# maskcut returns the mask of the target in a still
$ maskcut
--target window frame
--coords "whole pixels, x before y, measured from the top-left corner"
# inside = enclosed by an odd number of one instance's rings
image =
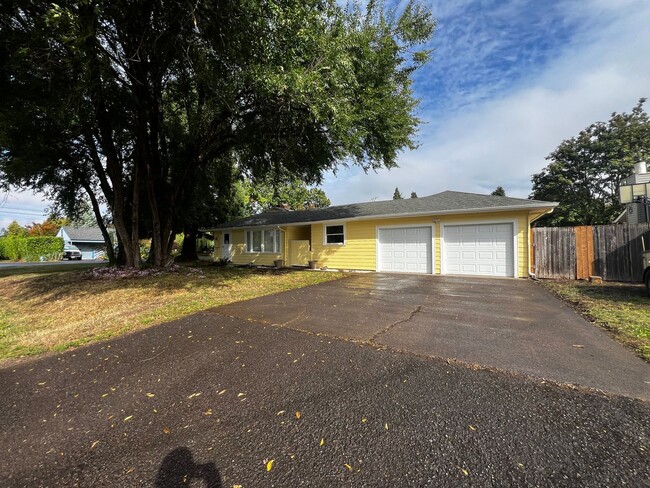
[[[282,242],[281,232],[279,228],[272,227],[270,228],[247,229],[245,232],[245,254],[281,254]],[[273,232],[274,249],[270,251],[265,249],[265,232]],[[261,231],[260,247],[259,251],[252,249],[254,240],[253,233]]]
[[[323,223],[323,246],[345,246],[347,242],[347,231],[345,222],[338,222],[334,223]],[[328,227],[342,227],[343,231],[342,233],[343,237],[343,242],[331,242],[331,243],[327,241],[328,235],[327,231]],[[342,235],[339,233],[335,233],[334,235]]]

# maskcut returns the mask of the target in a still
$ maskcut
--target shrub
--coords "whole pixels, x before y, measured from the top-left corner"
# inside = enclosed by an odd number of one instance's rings
[[[20,257],[20,251],[18,242],[23,239],[16,236],[9,236],[0,238],[0,259],[7,259],[17,261]]]
[[[9,259],[15,261],[22,259],[29,261],[37,261],[43,258],[46,260],[55,260],[60,259],[64,244],[61,238],[51,236],[35,237],[11,237],[0,238],[0,258]]]

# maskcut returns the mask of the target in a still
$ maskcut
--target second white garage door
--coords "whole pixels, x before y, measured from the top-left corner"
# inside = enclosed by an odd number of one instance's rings
[[[514,262],[513,223],[501,223],[499,224],[455,225],[444,226],[444,241],[443,272],[451,274],[458,274],[492,276],[514,276]]]
[[[402,228],[379,228],[378,233],[378,271],[418,273],[432,273],[432,227],[404,227]]]

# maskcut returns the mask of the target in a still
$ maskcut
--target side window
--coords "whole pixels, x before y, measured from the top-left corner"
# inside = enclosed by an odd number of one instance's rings
[[[325,244],[336,244],[341,245],[345,243],[345,225],[325,225]]]
[[[228,233],[224,233],[223,238],[224,245],[225,244],[230,244],[230,234]]]

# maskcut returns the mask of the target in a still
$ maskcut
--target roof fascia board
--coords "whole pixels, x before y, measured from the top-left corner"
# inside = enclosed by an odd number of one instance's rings
[[[210,228],[199,229],[202,231],[215,231],[232,230],[249,228],[282,227],[296,225],[301,225],[322,224],[327,222],[346,221],[405,218],[411,217],[430,216],[435,217],[441,215],[453,215],[473,213],[481,213],[502,212],[520,210],[530,210],[528,211],[541,210],[551,211],[559,204],[556,202],[549,202],[545,204],[533,205],[513,205],[497,207],[485,207],[456,210],[430,211],[414,212],[395,214],[389,214],[329,219],[325,220],[307,221],[290,222],[278,224],[241,226],[236,227]]]

